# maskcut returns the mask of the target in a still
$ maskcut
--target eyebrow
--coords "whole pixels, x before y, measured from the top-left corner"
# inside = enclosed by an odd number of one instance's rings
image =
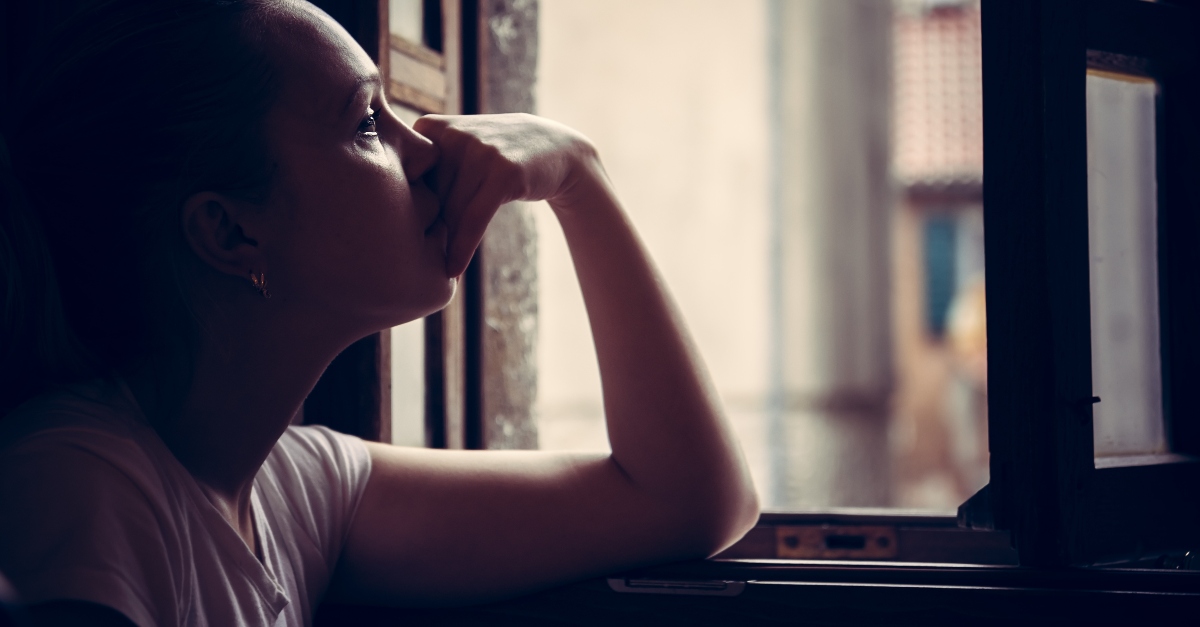
[[[358,100],[359,94],[365,89],[371,87],[382,88],[382,80],[378,73],[367,76],[361,76],[355,82],[348,98],[339,116],[341,118],[345,117]]]

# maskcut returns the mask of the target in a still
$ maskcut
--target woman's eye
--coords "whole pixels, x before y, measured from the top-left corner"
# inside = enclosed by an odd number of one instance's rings
[[[376,137],[378,134],[376,127],[376,118],[377,112],[373,109],[368,109],[367,115],[361,122],[358,129],[359,134],[366,137]]]

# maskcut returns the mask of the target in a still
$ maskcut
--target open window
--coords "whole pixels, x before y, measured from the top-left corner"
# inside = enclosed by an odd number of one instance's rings
[[[983,317],[982,285],[975,286],[985,254],[988,280],[986,373],[970,381],[978,350],[954,376],[972,429],[949,435],[990,448],[990,460],[941,501],[913,499],[789,501],[787,485],[770,487],[766,500],[778,510],[725,557],[779,558],[796,556],[1010,563],[1041,564],[1129,560],[1192,547],[1198,505],[1177,491],[1197,484],[1195,400],[1187,393],[1200,342],[1188,323],[1200,310],[1187,287],[1195,249],[1179,241],[1193,228],[1196,193],[1183,181],[1195,167],[1196,124],[1186,112],[1195,102],[1194,10],[1182,5],[1128,0],[990,3],[899,1],[874,26],[878,41],[857,40],[854,51],[803,49],[814,58],[846,58],[843,64],[788,65],[788,47],[809,46],[791,32],[757,33],[775,46],[768,71],[810,75],[827,90],[849,89],[834,76],[875,47],[883,49],[884,81],[859,87],[861,103],[894,102],[896,129],[885,129],[900,187],[868,190],[861,219],[892,226],[858,233],[863,256],[894,249],[878,263],[902,297],[880,300],[879,279],[869,271],[825,276],[830,288],[864,287],[857,310],[880,309],[889,334],[913,317],[939,359],[955,359],[957,323]],[[501,210],[448,310],[354,345],[330,369],[304,408],[308,421],[358,420],[345,430],[397,443],[456,448],[524,448],[558,442],[597,428],[557,417],[536,396],[542,378],[572,373],[570,367],[537,368],[539,307],[552,328],[554,304],[538,303],[558,279],[545,259],[556,254],[529,206]],[[537,10],[526,3],[392,0],[377,4],[379,56],[391,99],[404,114],[532,110],[535,70],[553,82],[554,65],[537,66]],[[734,413],[763,415],[759,429],[776,448],[791,438],[778,418],[808,402],[848,424],[893,410],[895,378],[888,345],[856,363],[833,360],[852,385],[816,390],[787,385],[788,372],[822,367],[822,363],[788,363],[787,298],[775,297],[760,326],[781,337],[761,379],[784,381]],[[771,240],[796,225],[776,209],[763,214],[764,247],[781,255],[767,290],[821,279],[796,273],[787,253],[804,243]],[[928,553],[855,549],[873,533],[899,537],[914,530],[941,538]],[[765,178],[790,179],[777,163],[804,159],[798,138],[763,128],[775,164],[765,164]],[[839,10],[766,2],[757,9],[764,25],[825,18]],[[778,86],[764,92],[764,119],[787,125],[800,96]],[[869,468],[872,456],[861,452],[828,457],[839,473],[862,478],[906,470]],[[852,352],[881,345],[854,320],[844,320]],[[952,150],[915,147],[910,135],[922,132],[956,136]],[[720,88],[731,93],[753,69],[732,60]],[[580,339],[550,328],[541,345],[569,347]],[[839,268],[836,252],[800,260],[815,268]],[[592,98],[600,79],[574,85],[575,98]],[[878,509],[882,506],[922,507],[921,502],[942,503],[920,514]],[[899,437],[885,423],[860,442]],[[942,72],[940,86],[920,82],[922,72]],[[851,537],[852,545],[829,548],[826,536]],[[979,131],[990,184],[983,193]],[[737,320],[732,332],[753,331],[757,321]],[[728,16],[718,20],[729,36],[739,21]],[[555,95],[543,103],[554,116],[563,100]],[[758,464],[769,470],[780,461],[772,451]],[[836,306],[815,313],[837,325]],[[986,486],[952,515],[954,506],[985,482]],[[904,264],[914,264],[913,285],[905,285]],[[813,428],[805,433],[837,436],[837,428]],[[758,219],[744,214],[725,233]],[[847,505],[874,506],[873,512],[838,509]],[[550,48],[564,33],[543,33]],[[713,63],[704,71],[718,77],[724,66]],[[621,106],[615,95],[598,106]],[[936,546],[964,546],[950,555]],[[792,546],[812,537],[819,546]],[[564,11],[549,1],[542,11]]]
[[[763,19],[758,36],[782,75],[807,72],[828,90],[847,89],[837,72],[874,45],[887,48],[885,79],[863,87],[858,107],[887,101],[924,112],[922,132],[958,133],[960,152],[915,154],[892,163],[897,179],[869,191],[857,220],[868,238],[850,248],[873,259],[901,298],[878,298],[876,274],[790,275],[786,260],[764,276],[776,285],[821,280],[830,288],[861,283],[863,308],[885,311],[874,326],[915,340],[907,348],[882,340],[884,367],[838,361],[851,384],[824,396],[781,386],[734,410],[763,416],[761,434],[777,445],[796,435],[770,429],[772,411],[786,413],[806,403],[862,426],[895,404],[892,350],[944,360],[943,390],[954,387],[969,429],[939,435],[975,441],[978,455],[961,463],[975,470],[953,491],[914,481],[913,499],[789,504],[786,485],[754,531],[717,559],[619,576],[453,616],[484,620],[513,614],[549,617],[568,600],[596,610],[596,624],[634,608],[736,622],[749,615],[787,617],[800,608],[826,618],[887,618],[893,610],[930,618],[947,607],[1020,621],[1029,603],[1051,603],[1062,618],[1165,608],[1199,585],[1195,571],[1044,568],[1111,564],[1155,568],[1178,566],[1183,552],[1200,547],[1200,505],[1191,494],[1200,483],[1200,401],[1188,392],[1200,368],[1200,299],[1192,285],[1200,254],[1188,239],[1200,231],[1200,196],[1188,175],[1200,170],[1200,76],[1195,4],[1125,0],[898,1],[874,31],[884,38],[835,51],[808,49],[800,38],[767,29],[843,3],[768,1],[753,4]],[[579,333],[559,328],[543,296],[570,270],[547,263],[556,253],[534,208],[519,206],[500,211],[450,308],[423,321],[421,332],[365,340],[346,375],[337,375],[341,356],[325,378],[345,381],[338,399],[378,399],[375,406],[342,415],[381,416],[349,430],[401,443],[453,448],[527,448],[596,436],[595,408],[561,395],[558,409],[544,404],[554,376],[571,375],[570,365],[538,363],[540,342],[571,350]],[[381,23],[402,10],[423,32],[389,33],[380,40],[391,98],[416,112],[437,112],[434,83],[405,83],[441,67],[444,112],[532,111],[538,80],[554,80],[554,68],[538,61],[538,43],[585,48],[599,21],[582,19],[580,37],[544,30],[559,2],[381,2]],[[764,91],[761,110],[741,105],[709,112],[719,124],[738,112],[779,161],[802,159],[804,146],[763,123],[787,123],[813,94],[789,92],[753,75]],[[724,15],[715,20],[724,31],[699,39],[716,52],[697,76],[732,92],[753,72],[725,44],[740,18]],[[600,107],[665,106],[664,117],[706,114],[638,96],[603,94],[602,68],[574,69],[578,82],[562,93]],[[786,257],[786,242],[771,240],[792,218],[769,211],[728,223],[725,236],[760,227],[763,248]],[[661,30],[699,28],[695,10],[668,12],[656,23],[647,4],[630,23]],[[928,71],[957,72],[940,86],[887,84],[926,61]],[[742,320],[733,331],[773,333],[790,304],[778,298],[762,321]],[[855,319],[838,319],[832,307],[823,313],[861,346],[880,345],[879,337],[853,335]],[[871,455],[831,455],[850,476],[872,463]],[[554,97],[541,97],[538,111],[577,126]],[[894,151],[913,147],[903,128],[866,131],[895,142]],[[441,49],[431,44],[429,6],[440,7]],[[682,282],[711,287],[713,273],[688,276],[681,263]],[[665,234],[683,242],[704,215]],[[839,63],[787,65],[787,46],[796,60],[837,59]],[[832,169],[799,183],[825,185],[839,174]],[[386,381],[409,408],[381,400]],[[837,269],[840,257],[833,251],[813,266]],[[310,420],[321,400],[323,381],[305,408]],[[794,176],[764,163],[767,179]],[[634,59],[654,67],[664,49]],[[724,607],[696,596],[737,597]],[[986,266],[987,306],[977,276]],[[886,424],[875,445],[892,446]],[[635,176],[613,171],[619,189]],[[649,154],[654,140],[630,149]],[[926,511],[888,509],[897,502]],[[773,472],[767,455],[758,474]]]
[[[984,6],[985,161],[988,174],[985,221],[988,254],[991,484],[960,510],[965,522],[1011,530],[1022,565],[1059,565],[1126,561],[1195,548],[1200,540],[1200,505],[1192,496],[1200,478],[1198,405],[1190,390],[1200,365],[1195,321],[1200,310],[1195,294],[1197,197],[1194,181],[1198,163],[1197,88],[1199,82],[1195,7],[1137,1],[1079,0],[1055,2],[991,2]]]
[[[836,188],[855,173],[786,171],[816,146],[824,163],[846,164],[862,137],[848,131],[836,146],[821,145],[819,132],[796,133],[812,116],[823,132],[836,133],[847,116],[870,133],[871,112],[853,117],[853,108],[896,97],[894,164],[903,190],[891,244],[903,248],[906,228],[920,230],[918,254],[892,253],[894,265],[923,264],[923,283],[910,298],[921,298],[929,334],[946,333],[950,318],[973,306],[983,319],[982,290],[963,269],[988,270],[986,364],[982,377],[990,463],[976,487],[991,482],[953,516],[836,510],[851,489],[816,504],[797,497],[779,473],[778,449],[805,445],[789,431],[789,413],[834,416],[804,431],[818,466],[795,474],[817,484],[823,468],[860,485],[830,484],[860,491],[872,478],[871,438],[851,433],[886,411],[888,373],[839,355],[820,363],[776,355],[783,367],[766,377],[786,384],[767,404],[732,395],[731,414],[752,424],[758,411],[765,426],[742,428],[744,439],[770,434],[768,452],[754,459],[756,443],[746,440],[767,504],[778,508],[724,558],[829,558],[1037,565],[1171,562],[1197,544],[1197,503],[1184,495],[1197,485],[1195,402],[1187,391],[1196,367],[1193,290],[1195,197],[1186,173],[1196,171],[1196,24],[1191,6],[1130,0],[1126,2],[897,2],[890,36],[853,38],[853,50],[836,49],[837,43],[790,32],[775,33],[773,109],[737,119],[740,142],[752,142],[762,120],[781,119],[767,134],[775,139],[776,197],[785,210],[814,200],[795,197],[799,185],[865,194],[865,211],[838,204],[841,223],[887,222],[892,199],[863,185]],[[707,356],[714,371],[729,370],[740,349],[765,327],[773,346],[808,349],[783,327],[801,316],[825,317],[818,333],[849,355],[872,349],[875,310],[906,308],[902,293],[891,301],[853,293],[878,277],[837,255],[849,249],[867,260],[887,238],[808,215],[801,225],[816,237],[786,239],[798,231],[797,217],[767,212],[761,217],[772,237],[756,244],[783,259],[768,275],[778,293],[761,320],[725,320],[722,333],[737,339]],[[652,120],[640,132],[665,137],[684,118],[704,119],[712,111],[754,111],[761,104],[727,97],[751,84],[756,69],[737,38],[742,17],[721,14],[692,55],[724,37],[719,54],[682,60],[672,54],[708,22],[694,11],[679,25],[663,18],[640,53],[627,55],[669,83],[679,73],[685,97],[647,96],[632,87],[598,98],[605,88],[577,80],[565,94],[540,98],[543,112],[577,126],[603,118],[582,110],[641,107]],[[714,183],[715,171],[698,176],[699,195],[678,189],[681,218],[660,207],[647,211],[645,235],[669,278],[673,263],[681,266],[671,283],[685,302],[689,291],[728,294],[742,311],[749,309],[735,278],[728,286],[710,261],[726,252],[719,247],[757,225],[753,197],[730,195]],[[832,27],[855,9],[808,4],[766,3],[743,9],[770,13],[770,24],[785,30],[792,14]],[[559,38],[579,49],[616,9],[575,7],[572,20],[545,23],[579,27],[579,32],[542,34],[549,50]],[[890,46],[897,58],[894,92],[854,84],[876,45]],[[545,439],[596,437],[600,414],[593,398],[591,426],[584,424],[585,403],[560,402],[563,423]],[[569,71],[589,76],[635,74],[600,43],[578,54],[589,65]],[[707,242],[695,235],[717,211],[704,202],[714,196],[736,204],[737,221],[715,227],[720,237]],[[930,86],[905,84],[905,73],[932,56],[926,69],[953,83],[945,92],[913,94]],[[822,306],[788,310],[790,296],[812,284],[831,301],[853,299],[855,307]],[[589,357],[585,328],[550,340],[549,345]],[[954,137],[921,154],[905,134],[922,132]],[[838,385],[815,386],[794,372],[826,366]],[[857,90],[834,116],[818,110],[832,92]],[[981,36],[983,80],[962,61]],[[937,538],[925,554],[906,536],[913,530]],[[801,256],[824,277],[795,272],[788,254]],[[638,172],[609,165],[619,186],[638,181]],[[972,88],[983,91],[972,120],[962,113]],[[703,153],[696,143],[716,132],[696,127],[688,151]],[[806,93],[795,77],[808,73],[821,88]],[[556,363],[543,377],[584,374]],[[623,138],[616,149],[661,153]],[[911,130],[904,117],[923,105],[927,112]],[[542,281],[553,282],[558,263],[542,263]],[[736,178],[753,195],[753,166]],[[689,315],[713,316],[717,302],[691,309]],[[896,269],[891,290],[903,293],[905,276]],[[869,31],[871,11],[861,11],[856,25]],[[543,325],[554,325],[552,306],[542,306]],[[567,10],[547,1],[545,15]],[[642,24],[662,17],[648,7]],[[556,79],[553,60],[541,80]],[[666,244],[655,250],[655,226]],[[989,172],[985,197],[980,165]],[[887,347],[871,356],[886,363]],[[654,48],[654,36],[674,42]],[[815,199],[835,205],[837,194]],[[710,106],[687,106],[689,96]],[[629,200],[636,223],[638,197]],[[822,256],[821,246],[842,248]]]

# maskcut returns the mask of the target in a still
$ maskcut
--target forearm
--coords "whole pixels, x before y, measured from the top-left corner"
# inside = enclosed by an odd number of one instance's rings
[[[569,195],[571,201],[551,201],[566,236],[588,312],[599,363],[613,461],[634,485],[691,522],[699,534],[722,544],[743,531],[757,516],[757,503],[747,468],[704,366],[679,313],[646,250],[597,162],[585,164],[592,171],[581,177]]]
[[[442,153],[431,182],[443,204],[442,215],[449,232],[446,267],[449,276],[461,274],[499,204],[515,200],[548,200],[562,225],[580,281],[597,348],[612,454],[610,459],[587,465],[586,477],[560,477],[563,484],[591,486],[569,509],[578,511],[581,502],[596,501],[607,513],[594,512],[586,522],[558,510],[577,527],[591,528],[597,539],[620,540],[631,548],[626,560],[675,558],[715,550],[743,533],[757,516],[757,503],[748,473],[702,363],[662,282],[611,188],[589,140],[565,126],[526,114],[486,116],[426,116],[417,122],[418,130],[428,136]],[[609,563],[602,560],[581,560],[579,564]]]

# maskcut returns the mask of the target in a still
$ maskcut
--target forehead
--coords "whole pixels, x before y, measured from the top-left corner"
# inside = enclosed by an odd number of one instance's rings
[[[308,114],[316,114],[326,118],[336,117],[345,103],[347,97],[360,81],[374,76],[377,71],[372,60],[344,28],[318,8],[306,2],[288,2],[270,21],[271,49],[282,79],[281,90],[282,100]]]

